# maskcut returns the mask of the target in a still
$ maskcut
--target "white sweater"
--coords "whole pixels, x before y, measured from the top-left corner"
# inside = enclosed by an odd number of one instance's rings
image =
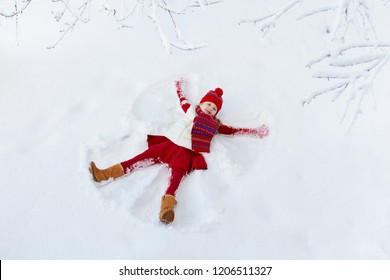
[[[184,147],[188,149],[192,150],[192,146],[191,133],[193,125],[193,121],[196,116],[195,106],[191,105],[188,109],[183,118],[181,118],[174,123],[168,130],[165,136],[177,145]]]

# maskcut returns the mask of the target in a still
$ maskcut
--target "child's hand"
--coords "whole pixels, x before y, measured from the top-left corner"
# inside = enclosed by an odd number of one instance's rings
[[[257,133],[256,133],[258,137],[262,138],[261,139],[268,136],[269,134],[269,130],[268,126],[267,126],[264,124],[262,125],[257,129],[256,130]]]
[[[180,80],[175,80],[175,84],[176,90],[179,96],[179,97],[183,96],[183,86],[185,86],[186,80],[183,78],[178,79]]]
[[[181,86],[185,85],[186,81],[184,78],[179,78],[181,79],[175,80],[175,83],[176,87],[183,87]]]

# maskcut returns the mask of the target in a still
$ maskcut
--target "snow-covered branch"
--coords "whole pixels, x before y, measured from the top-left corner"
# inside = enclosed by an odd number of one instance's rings
[[[196,44],[188,42],[182,35],[179,27],[177,23],[177,19],[186,15],[192,7],[201,7],[203,10],[207,6],[216,4],[222,1],[190,0],[186,2],[168,0],[100,0],[99,6],[101,10],[106,12],[108,16],[112,16],[117,21],[120,29],[125,28],[134,27],[129,23],[138,12],[151,20],[154,25],[164,47],[168,52],[172,53],[172,47],[183,50],[195,50],[206,46],[206,44]],[[57,46],[62,39],[80,22],[86,23],[90,20],[89,15],[85,16],[86,13],[97,0],[51,0],[54,2],[61,3],[62,7],[54,13],[55,19],[59,22],[64,22],[66,28],[61,31],[62,35],[50,48]],[[79,7],[71,8],[71,4],[75,7],[75,3],[79,3]],[[66,14],[68,19],[64,20]]]
[[[310,104],[316,97],[334,93],[332,102],[343,96],[347,97],[345,109],[341,120],[345,121],[347,114],[352,115],[350,126],[351,127],[362,112],[363,101],[365,96],[373,95],[373,84],[378,74],[385,64],[388,63],[390,54],[390,43],[377,42],[377,37],[373,22],[374,0],[340,0],[337,6],[335,18],[331,34],[329,52],[311,61],[307,65],[309,68],[316,64],[327,60],[326,67],[331,70],[314,73],[313,77],[321,79],[327,79],[332,85],[313,93],[303,101],[303,104]],[[352,29],[354,30],[360,39],[356,40],[355,36],[350,36]],[[352,44],[347,41],[352,41],[357,42]],[[354,109],[351,108],[354,103]]]
[[[321,13],[331,11],[335,11],[337,8],[338,7],[336,3],[335,5],[326,6],[319,8],[313,10],[305,13],[301,15],[296,19],[299,20],[300,20],[305,18],[311,16]]]
[[[333,16],[334,20],[329,39],[329,49],[325,54],[313,59],[306,64],[308,68],[321,63],[322,67],[327,67],[327,70],[320,70],[313,74],[313,77],[320,79],[327,79],[331,84],[323,89],[315,91],[307,98],[303,101],[303,105],[311,103],[316,97],[332,93],[334,93],[333,101],[344,95],[350,93],[343,119],[350,109],[352,100],[358,100],[353,120],[361,113],[361,108],[363,97],[371,93],[374,81],[378,73],[389,60],[390,52],[390,44],[386,43],[378,43],[378,41],[373,20],[374,0],[338,0],[336,3],[330,4],[310,10],[297,17],[297,20],[305,20],[306,18],[327,12],[327,16]],[[243,20],[239,23],[248,23],[259,24],[260,29],[265,36],[270,28],[275,26],[278,20],[299,3],[303,3],[305,1],[288,1],[286,5],[278,9],[273,13],[262,17],[250,20]],[[389,4],[390,0],[383,0],[383,5]]]
[[[378,43],[378,41],[373,20],[374,0],[338,0],[337,2],[310,10],[297,17],[297,20],[302,20],[325,12],[334,17],[334,21],[330,34],[329,50],[324,54],[308,62],[306,67],[310,68],[313,66],[321,63],[322,67],[327,67],[327,70],[319,70],[312,75],[316,78],[328,80],[331,84],[324,88],[314,92],[302,102],[303,105],[310,104],[313,100],[319,96],[330,94],[334,94],[332,101],[336,100],[342,96],[346,96],[350,92],[343,117],[343,121],[350,108],[353,100],[357,101],[357,105],[354,111],[353,123],[362,111],[361,107],[363,101],[363,97],[372,93],[373,84],[378,74],[385,64],[388,63],[390,55],[390,43]],[[258,24],[260,29],[265,36],[271,28],[276,26],[278,20],[299,3],[303,3],[305,1],[288,1],[287,4],[268,15],[262,17],[249,20],[241,20],[240,23],[249,23]],[[384,5],[390,3],[390,0],[382,0]],[[356,35],[361,38],[356,40]]]
[[[389,43],[377,42],[376,43],[372,42],[363,42],[365,43],[355,44],[351,44],[345,45],[337,49],[333,49],[332,51],[320,56],[320,57],[314,59],[308,63],[307,63],[306,67],[310,68],[312,66],[322,61],[327,58],[333,58],[333,62],[334,61],[343,56],[346,51],[356,49],[376,49],[385,48],[389,47]],[[361,60],[355,60],[355,62],[359,61]],[[351,65],[346,65],[349,66]]]
[[[150,17],[157,28],[161,40],[163,45],[168,52],[171,53],[171,46],[183,50],[193,50],[201,48],[207,46],[206,44],[194,44],[188,42],[182,37],[181,32],[177,25],[173,14],[178,15],[184,15],[186,10],[188,9],[188,5],[184,10],[180,11],[176,11],[172,8],[167,5],[166,1],[162,1],[163,5],[155,0],[151,0],[152,6]],[[174,33],[175,31],[176,40],[173,40],[168,37],[164,31],[159,19],[158,14],[158,9],[162,9],[166,13],[168,14],[173,27]]]
[[[313,61],[307,66],[310,67],[327,59],[330,70],[316,72],[313,77],[321,79],[326,79],[333,84],[323,89],[317,91],[313,93],[301,103],[304,105],[309,104],[318,96],[335,93],[332,100],[333,102],[343,95],[350,93],[342,119],[343,121],[350,109],[350,106],[353,100],[357,100],[357,104],[353,113],[351,125],[354,123],[358,115],[362,113],[361,108],[364,96],[368,95],[373,93],[373,84],[378,74],[385,64],[389,61],[390,53],[390,44],[380,43],[368,43],[360,45],[355,44],[343,47],[332,53],[328,53]]]
[[[375,30],[373,26],[372,20],[373,4],[373,0],[343,0],[339,2],[335,19],[332,32],[332,41],[344,42],[346,38],[347,33],[351,27],[354,27],[359,35],[366,40],[372,39],[372,38],[376,39]]]
[[[267,33],[271,28],[276,26],[276,24],[280,18],[296,5],[304,0],[295,0],[290,2],[286,5],[280,8],[275,12],[271,14],[260,18],[250,19],[244,19],[240,21],[240,25],[242,23],[246,23],[259,24],[259,27],[265,36]]]

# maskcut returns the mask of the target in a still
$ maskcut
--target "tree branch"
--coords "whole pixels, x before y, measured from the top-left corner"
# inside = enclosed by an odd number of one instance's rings
[[[25,4],[25,5],[21,7],[20,4],[18,6],[16,3],[16,0],[14,6],[17,5],[17,9],[12,10],[14,11],[8,12],[4,12],[0,11],[0,16],[2,16],[6,18],[11,18],[16,16],[24,12],[24,10],[28,8],[28,7],[31,3],[31,0],[25,0],[21,2],[24,2]]]
[[[111,3],[103,2],[102,9],[109,12],[109,15],[113,16],[119,24],[119,28],[133,28],[126,21],[135,14],[136,10],[141,10],[142,13],[146,12],[148,16],[152,21],[155,26],[161,40],[163,47],[170,53],[172,53],[172,47],[183,50],[193,50],[205,47],[208,44],[193,44],[186,41],[182,36],[179,28],[176,22],[176,17],[185,15],[189,7],[199,5],[203,8],[206,6],[218,3],[222,1],[214,1],[210,3],[204,0],[200,1],[188,0],[184,7],[178,9],[173,6],[174,1],[162,0],[136,0],[132,6],[133,8],[129,13],[126,9],[125,4],[129,4],[131,0],[123,0],[120,7],[111,6]],[[61,2],[64,9],[55,13],[55,19],[58,21],[64,20],[64,15],[67,14],[71,19],[65,23],[66,27],[64,30],[61,30],[62,35],[60,37],[53,45],[47,48],[55,48],[72,29],[80,22],[86,23],[90,20],[89,16],[85,18],[84,14],[94,0],[83,0],[82,6],[78,9],[73,9],[70,7],[70,3],[74,3],[75,0],[52,0],[52,2]],[[165,22],[165,18],[160,18],[167,15],[172,26],[169,30],[162,22]],[[169,37],[164,30],[173,31],[175,38]]]
[[[280,8],[278,11],[266,16],[260,18],[250,19],[245,19],[240,21],[239,24],[244,23],[249,23],[256,24],[260,23],[260,29],[264,34],[265,35],[271,28],[276,26],[277,21],[286,13],[292,8],[299,3],[300,3],[304,0],[293,0],[286,5]]]
[[[70,22],[66,22],[65,24],[67,27],[63,30],[60,31],[62,34],[58,40],[53,44],[52,45],[47,47],[47,49],[52,49],[56,47],[71,30],[73,30],[76,25],[79,21],[86,23],[89,22],[90,18],[89,17],[85,18],[81,18],[90,6],[92,0],[85,0],[85,1],[77,10],[81,11],[78,13],[74,12],[68,5],[69,1],[65,2],[64,0],[52,0],[55,2],[60,2],[64,5],[65,9],[64,12],[69,11],[71,15],[72,19]],[[59,17],[62,18],[63,14]]]
[[[315,15],[321,13],[331,11],[335,11],[337,8],[338,7],[336,3],[335,5],[328,6],[324,6],[324,7],[313,10],[305,13],[298,17],[297,20],[301,20],[307,17]]]
[[[323,80],[325,78],[331,81],[338,80],[343,81],[334,82],[331,86],[313,93],[307,98],[303,100],[302,105],[310,104],[316,97],[336,91],[336,93],[332,100],[333,101],[337,100],[340,96],[344,95],[347,89],[350,89],[351,94],[347,101],[345,109],[341,119],[343,123],[349,111],[353,101],[357,100],[356,108],[353,114],[350,128],[362,112],[362,104],[364,96],[369,95],[373,93],[373,84],[378,74],[383,67],[390,60],[390,44],[379,43],[373,44],[367,43],[363,45],[351,45],[342,48],[336,51],[332,54],[323,55],[317,62],[326,58],[329,58],[329,66],[338,69],[348,68],[348,71],[343,72],[327,71],[318,72],[312,76]],[[360,48],[364,51],[369,48],[370,53],[357,54],[356,58],[343,58],[351,54],[351,50]],[[365,67],[360,67],[365,64]],[[386,48],[388,50],[382,50]]]

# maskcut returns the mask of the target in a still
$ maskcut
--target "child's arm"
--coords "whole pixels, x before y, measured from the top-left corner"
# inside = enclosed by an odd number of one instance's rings
[[[184,112],[186,113],[188,109],[191,105],[188,101],[184,94],[182,90],[182,85],[183,81],[181,78],[179,81],[175,81],[176,90],[180,103],[181,106]]]
[[[262,125],[258,128],[250,129],[252,128],[237,128],[221,124],[218,130],[218,133],[228,135],[252,135],[261,138],[261,139],[269,135],[269,129],[266,125]]]

